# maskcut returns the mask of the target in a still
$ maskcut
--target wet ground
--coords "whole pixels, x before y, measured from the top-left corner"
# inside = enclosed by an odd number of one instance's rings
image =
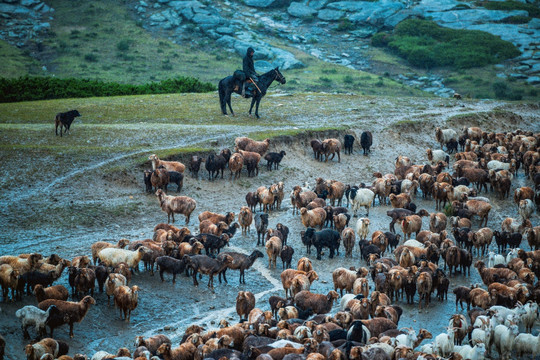
[[[230,182],[227,174],[224,180],[208,181],[203,170],[198,181],[187,175],[182,193],[196,199],[198,205],[194,215],[206,210],[218,212],[237,211],[244,205],[244,195],[260,186],[285,181],[287,193],[295,186],[308,182],[313,186],[317,177],[340,180],[346,184],[371,183],[373,171],[392,172],[394,160],[399,154],[409,156],[418,164],[426,161],[425,151],[427,147],[438,148],[434,138],[434,126],[452,127],[458,131],[463,125],[478,126],[490,131],[507,131],[519,128],[540,131],[539,111],[535,106],[485,102],[473,102],[443,106],[435,99],[422,100],[424,104],[383,110],[384,99],[377,99],[367,104],[368,109],[360,113],[352,109],[351,116],[341,119],[326,119],[325,124],[348,125],[357,138],[363,130],[372,130],[375,144],[369,157],[362,156],[356,144],[354,155],[342,155],[341,162],[318,163],[313,157],[309,142],[313,136],[285,137],[271,145],[270,151],[286,150],[287,154],[279,171],[268,171],[262,165],[259,177],[247,178],[245,172],[237,182]],[[5,190],[1,196],[4,207],[0,240],[0,255],[32,252],[55,253],[70,259],[78,255],[90,255],[90,245],[97,240],[115,241],[123,237],[133,240],[151,238],[153,226],[167,219],[154,195],[143,193],[142,167],[114,173],[105,170],[121,159],[121,154],[119,158],[71,165],[62,175],[54,180],[46,173],[29,189]],[[216,283],[215,293],[206,288],[207,276],[194,288],[191,278],[179,277],[175,286],[167,275],[165,283],[146,272],[133,276],[132,283],[140,286],[139,304],[129,324],[120,320],[119,313],[107,305],[106,294],[95,294],[96,303],[81,324],[75,324],[75,339],[69,339],[67,327],[59,328],[54,336],[70,343],[70,354],[84,353],[90,356],[98,350],[113,352],[123,346],[132,349],[135,336],[165,333],[176,344],[189,324],[198,323],[210,329],[223,317],[236,322],[235,299],[238,290],[248,290],[256,294],[257,306],[267,311],[269,295],[284,295],[280,281],[281,265],[275,270],[268,270],[268,261],[265,254],[246,274],[246,285],[238,285],[238,273],[229,271],[229,285]],[[417,307],[396,302],[405,309],[399,326],[412,326],[416,329],[426,328],[434,334],[442,332],[455,308],[453,295],[450,290],[448,301],[440,302],[433,297],[429,308],[420,312]],[[26,295],[22,302],[1,304],[0,332],[7,340],[7,359],[22,359],[25,345],[15,311],[24,305],[36,304],[35,298]],[[352,258],[344,258],[344,250],[335,259],[312,260],[320,279],[312,285],[312,292],[326,293],[333,288],[331,274],[336,267],[366,266],[356,247]],[[280,222],[290,227],[289,243],[295,248],[294,262],[306,254],[299,235],[303,227],[298,216],[293,215],[287,195],[282,210],[270,213],[270,228]],[[505,217],[519,217],[513,200],[500,201],[492,194],[488,194],[494,204],[488,225],[496,230]],[[230,128],[224,137],[222,125],[207,129],[205,137],[216,150],[226,147],[232,148],[234,137],[246,134],[241,129]],[[391,207],[378,205],[370,211],[370,232],[388,229],[389,218],[385,214]],[[243,236],[239,233],[231,240],[231,250],[249,253],[256,247],[256,233],[253,227],[250,234]],[[471,277],[452,275],[450,289],[456,286],[482,282],[473,268]],[[58,222],[48,211],[40,212],[40,206],[51,210],[51,204],[63,209],[73,209],[64,221]],[[321,126],[320,120],[301,115],[291,118],[299,128]],[[459,114],[496,110],[488,118],[464,117],[445,123],[450,117]],[[434,212],[434,201],[423,201],[420,196],[415,201],[419,208]],[[521,171],[512,185],[512,189],[529,184]],[[189,227],[194,233],[198,227],[196,216],[192,216]],[[538,213],[531,220],[535,226],[540,224]],[[177,225],[184,225],[184,216],[177,216]],[[345,133],[327,132],[325,136],[341,136]],[[110,221],[110,208],[115,208],[114,221]],[[58,283],[68,286],[66,274]],[[429,227],[425,218],[423,230]],[[37,165],[24,163],[21,167]],[[334,306],[332,314],[339,308]]]

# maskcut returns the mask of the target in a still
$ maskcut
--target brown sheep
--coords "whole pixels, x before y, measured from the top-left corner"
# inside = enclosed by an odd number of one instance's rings
[[[316,208],[312,210],[307,210],[304,206],[300,210],[302,224],[306,227],[310,227],[314,228],[317,227],[321,230],[324,224],[326,217],[326,211],[321,208]]]
[[[527,240],[531,250],[532,252],[533,248],[536,250],[540,249],[540,226],[537,226],[533,228],[527,228],[524,233],[525,237]]]
[[[264,212],[269,212],[273,204],[277,194],[278,194],[278,190],[277,185],[273,185],[268,188],[264,187],[266,186],[262,186],[257,189],[257,193],[259,198],[259,206],[263,208]]]
[[[168,217],[168,224],[171,218],[173,223],[175,222],[174,217],[174,213],[179,213],[185,215],[186,219],[186,225],[189,224],[190,217],[191,213],[195,210],[196,206],[196,201],[190,197],[184,196],[169,196],[164,193],[160,188],[156,193],[156,195],[158,198],[162,211],[166,212]]]
[[[90,265],[90,261],[88,257],[86,255],[84,256],[77,256],[73,258],[71,262],[73,267],[80,268],[80,269],[85,268],[89,265]]]
[[[495,279],[500,282],[518,279],[518,275],[513,271],[507,268],[487,268],[484,262],[479,259],[475,264],[475,265],[484,283],[489,286],[491,283],[495,282]]]
[[[263,156],[267,151],[270,143],[270,139],[266,139],[262,141],[257,141],[250,139],[246,137],[240,137],[235,139],[235,151],[241,150],[258,153],[259,155]]]
[[[292,280],[290,290],[293,298],[298,292],[305,290],[309,291],[311,285],[314,281],[319,279],[318,274],[312,270],[305,275],[301,274],[296,275]]]
[[[282,247],[282,242],[280,238],[276,236],[273,236],[266,242],[265,246],[266,250],[269,260],[269,268],[271,268],[273,262],[274,266],[274,270],[276,268],[277,258],[278,257]]]
[[[120,286],[114,289],[114,301],[115,307],[120,308],[121,317],[122,319],[122,313],[124,318],[128,323],[130,320],[130,316],[132,311],[137,307],[138,303],[138,291],[141,289],[137,286],[133,286],[131,289],[127,286]]]
[[[480,192],[483,186],[487,193],[487,184],[489,181],[489,175],[487,171],[482,169],[468,168],[463,168],[462,166],[458,166],[456,170],[457,176],[467,178],[470,182],[475,184],[478,191]]]
[[[185,342],[178,347],[171,350],[171,344],[167,343],[162,344],[158,349],[156,353],[158,356],[162,356],[164,360],[189,360],[193,359],[193,357],[197,349],[195,345],[190,342]]]
[[[399,257],[399,264],[400,266],[405,268],[410,267],[414,265],[416,260],[415,256],[412,251],[408,248],[404,248]]]
[[[379,200],[379,204],[384,204],[385,206],[387,202],[387,198],[390,194],[392,186],[392,181],[389,179],[378,178],[372,183],[373,190],[375,194],[378,198]]]
[[[347,215],[342,213],[341,214],[333,215],[333,221],[335,229],[339,232],[342,233],[345,228],[348,224],[349,219]]]
[[[107,247],[111,247],[120,248],[122,249],[129,244],[129,240],[124,238],[123,238],[118,241],[116,245],[109,243],[101,241],[96,242],[92,244],[91,248],[92,252],[92,257],[94,265],[96,265],[99,257],[98,256],[99,252],[103,249]]]
[[[317,194],[315,192],[311,191],[302,191],[302,188],[299,186],[295,186],[293,189],[293,194],[292,196],[296,205],[296,209],[298,210],[303,207],[305,207],[312,201],[317,198]]]
[[[73,325],[82,321],[86,315],[91,305],[95,304],[95,300],[90,296],[85,296],[80,302],[74,302],[52,299],[50,299],[40,302],[37,307],[45,312],[52,304],[56,306],[62,316],[60,320],[62,323],[49,323],[48,325],[51,331],[51,336],[53,336],[53,331],[55,327],[68,323],[70,327],[69,334],[72,339],[74,337],[73,330]]]
[[[228,229],[229,227],[226,222],[221,221],[216,224],[212,223],[211,220],[203,220],[199,225],[199,233],[202,234],[210,234],[214,235],[218,237],[222,235],[224,231]]]
[[[45,338],[40,341],[34,344],[28,344],[25,348],[25,352],[27,360],[35,360],[46,359],[47,355],[51,355],[53,360],[63,355],[67,352],[67,349],[61,349],[64,347],[57,341],[51,338]],[[65,352],[61,351],[64,350]]]
[[[465,204],[468,210],[472,212],[474,214],[472,215],[477,215],[480,219],[480,226],[485,222],[484,226],[487,226],[488,219],[489,213],[492,207],[491,204],[481,200],[468,200]]]
[[[22,275],[27,272],[31,271],[35,269],[39,266],[39,262],[42,258],[42,254],[32,253],[27,258],[23,258],[15,256],[10,256],[8,255],[4,256],[0,256],[0,265],[5,264],[10,265],[13,269],[18,271],[20,275]]]
[[[280,276],[283,288],[285,291],[285,297],[287,298],[289,294],[288,294],[292,284],[292,280],[298,275],[307,275],[308,272],[302,271],[303,270],[285,269],[280,275]],[[302,259],[306,259],[308,258],[303,258],[299,260],[299,263]]]
[[[388,240],[384,232],[377,230],[379,231],[375,231],[372,235],[372,243],[378,247],[381,251],[381,255],[383,256],[388,246]]]
[[[248,315],[255,307],[255,298],[252,292],[246,291],[239,291],[236,300],[236,309],[237,313],[240,317],[241,322],[244,318],[247,320]]]
[[[18,289],[19,271],[20,270],[14,269],[9,265],[7,264],[2,264],[0,267],[0,285],[2,288],[3,300],[7,301],[8,297],[8,293],[11,288],[11,292],[12,300],[18,299],[22,295]]]
[[[430,220],[429,224],[430,228],[430,231],[436,233],[440,233],[446,229],[447,223],[447,218],[445,214],[438,212],[440,213],[434,213],[430,214]]]
[[[208,211],[205,211],[200,214],[199,214],[198,218],[199,222],[201,222],[205,220],[209,220],[212,223],[217,225],[220,222],[224,222],[228,225],[229,225],[234,221],[235,217],[235,213],[233,212],[228,212],[224,215],[221,214]]]
[[[314,314],[325,314],[331,311],[333,302],[340,297],[336,292],[332,290],[327,295],[319,294],[315,294],[308,291],[302,291],[295,295],[294,299],[296,306],[304,310],[311,308]]]
[[[382,333],[388,330],[395,329],[397,328],[397,325],[392,321],[386,318],[378,317],[372,319],[366,320],[359,320],[369,331],[372,337],[378,337]]]
[[[482,256],[484,256],[487,249],[491,243],[493,238],[493,231],[488,227],[477,230],[479,231],[469,233],[469,237],[472,241],[473,246],[476,248],[477,254],[480,257],[480,249],[482,249]]]
[[[325,162],[327,162],[330,154],[332,154],[332,158],[329,160],[333,160],[336,154],[338,155],[338,162],[340,162],[340,156],[341,144],[339,140],[332,138],[331,139],[327,139],[323,140],[322,145],[322,152],[325,156]]]
[[[108,299],[108,305],[110,305],[110,297],[114,295],[114,290],[118,287],[127,285],[128,282],[125,276],[121,274],[115,273],[111,273],[108,277],[105,282],[105,288]]]
[[[435,207],[437,211],[445,207],[447,202],[451,198],[449,198],[453,192],[453,187],[449,183],[443,182],[434,182],[432,189],[432,194],[436,203]]]
[[[470,298],[470,302],[473,307],[479,307],[483,309],[487,309],[495,303],[494,298],[496,301],[496,293],[491,294],[487,291],[481,288],[475,288],[470,291],[469,296]]]
[[[203,249],[204,249],[204,245],[200,242],[199,241],[195,241],[191,246],[189,243],[184,242],[179,244],[178,249],[178,257],[181,258],[185,255],[195,255],[200,254]]]
[[[252,152],[240,150],[238,152],[243,156],[244,160],[244,164],[248,170],[248,174],[249,178],[252,174],[254,175],[258,175],[258,165],[260,161],[261,157],[261,155],[255,152]]]
[[[355,242],[355,231],[351,228],[349,227],[342,230],[341,235],[346,252],[345,256],[352,256],[352,252],[354,248]]]
[[[357,271],[353,268],[350,270],[341,267],[334,270],[332,274],[333,281],[334,287],[334,291],[340,290],[341,297],[343,296],[343,292],[344,288],[347,293],[352,293],[353,287],[355,280],[366,275],[361,268]]]
[[[236,179],[240,177],[242,169],[244,165],[244,160],[243,156],[239,153],[234,153],[229,160],[229,164],[230,174],[231,178]]]
[[[402,230],[404,234],[404,239],[405,241],[410,238],[412,233],[416,233],[416,235],[420,232],[422,225],[422,219],[420,216],[416,215],[409,215],[411,216],[407,216],[403,219],[401,224]]]
[[[518,207],[521,200],[529,199],[534,202],[534,191],[532,188],[528,187],[521,187],[514,190],[514,201]]]
[[[365,278],[357,278],[353,284],[353,294],[358,295],[358,294],[362,294],[365,298],[367,298],[369,291],[369,284],[367,279]]]
[[[153,170],[157,170],[160,166],[164,166],[167,171],[176,171],[183,174],[185,170],[185,165],[180,162],[174,161],[163,161],[159,159],[157,155],[153,154],[149,156],[149,160],[151,160]]]
[[[297,270],[306,272],[306,273],[314,269],[313,268],[313,267],[310,259],[306,257],[303,257],[299,259],[297,263]]]
[[[411,202],[411,198],[408,194],[404,193],[398,195],[392,194],[390,194],[389,197],[391,204],[393,208],[405,208],[405,206]]]
[[[328,198],[329,199],[332,206],[336,205],[335,204],[336,199],[337,201],[337,206],[341,206],[342,204],[342,199],[345,192],[345,184],[339,181],[334,180],[330,180],[329,182],[328,180],[328,187],[329,191]]]
[[[325,208],[326,206],[326,202],[324,199],[320,198],[316,198],[305,206],[308,210],[311,210],[317,208]]]
[[[417,291],[419,295],[419,310],[423,309],[422,308],[422,299],[425,299],[425,308],[429,305],[431,294],[433,290],[432,285],[432,278],[430,273],[426,272],[421,272],[417,279]]]
[[[247,234],[247,232],[250,232],[250,227],[253,220],[253,216],[251,210],[246,206],[242,206],[240,210],[238,217],[238,222],[242,229],[242,234]]]
[[[34,292],[38,303],[48,299],[67,300],[69,296],[69,291],[62,285],[58,285],[52,286],[45,288],[41,284],[37,284],[34,288]]]
[[[157,350],[161,345],[166,343],[171,345],[171,341],[166,335],[158,334],[145,339],[141,336],[137,336],[135,340],[135,347],[139,347],[144,346],[152,354],[156,354]]]
[[[452,268],[454,268],[454,273],[456,272],[461,263],[461,252],[458,246],[452,246],[446,251],[445,258],[445,262],[447,266],[448,264],[449,270],[449,274],[452,275]]]
[[[162,190],[167,191],[167,188],[170,181],[170,177],[168,172],[166,169],[162,168],[156,168],[151,174],[150,180],[152,186],[155,190],[160,189],[164,189]]]

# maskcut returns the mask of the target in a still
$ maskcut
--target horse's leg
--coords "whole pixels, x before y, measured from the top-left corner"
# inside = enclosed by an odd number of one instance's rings
[[[255,97],[253,97],[251,103],[249,111],[249,115],[253,114],[252,113],[252,109],[255,103]]]
[[[228,94],[226,103],[228,104],[230,112],[231,112],[232,116],[235,116],[234,112],[232,108],[231,103],[232,92]]]
[[[261,99],[262,98],[258,98],[256,102],[256,107],[255,114],[258,120],[260,117],[258,113],[259,106]]]

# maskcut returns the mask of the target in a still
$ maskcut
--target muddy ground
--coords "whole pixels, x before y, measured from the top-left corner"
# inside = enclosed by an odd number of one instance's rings
[[[309,142],[314,137],[344,136],[345,132],[330,132],[292,137],[282,137],[271,143],[270,151],[286,150],[286,154],[279,171],[269,171],[262,165],[258,178],[247,178],[245,171],[239,181],[231,182],[228,177],[210,182],[203,170],[198,180],[187,175],[182,194],[195,198],[198,204],[194,216],[205,210],[218,212],[237,211],[245,204],[244,195],[260,186],[285,181],[287,191],[306,182],[313,186],[317,177],[340,180],[346,184],[371,183],[373,171],[392,172],[395,157],[401,154],[411,157],[418,164],[426,161],[425,151],[427,147],[439,148],[434,139],[434,128],[438,126],[451,127],[459,131],[463,125],[478,126],[490,131],[505,131],[519,129],[540,131],[540,113],[537,106],[480,101],[442,105],[438,99],[422,99],[423,106],[395,108],[389,113],[381,110],[379,100],[372,102],[367,111],[360,113],[352,107],[350,117],[325,119],[325,124],[346,125],[357,138],[363,130],[372,130],[374,137],[372,152],[368,157],[362,156],[357,143],[353,155],[341,155],[341,161],[318,162],[313,157]],[[0,255],[32,252],[55,253],[70,259],[78,255],[90,255],[90,245],[97,240],[115,241],[123,237],[133,240],[151,238],[154,225],[166,221],[166,215],[160,210],[156,196],[143,192],[142,172],[149,164],[118,172],[106,171],[113,163],[107,159],[88,163],[72,163],[58,179],[45,178],[30,187],[4,191],[1,197],[6,204],[1,222]],[[187,326],[195,322],[212,329],[223,317],[236,322],[235,299],[238,290],[248,290],[255,293],[258,307],[267,310],[269,295],[284,295],[279,278],[281,267],[269,270],[266,255],[246,273],[246,285],[238,285],[238,272],[229,272],[229,284],[216,284],[215,293],[206,288],[207,276],[196,289],[191,279],[180,276],[175,286],[168,275],[164,283],[147,272],[134,275],[132,283],[140,286],[139,305],[132,315],[131,323],[120,320],[119,313],[107,305],[107,295],[96,293],[96,303],[81,324],[75,324],[75,339],[69,339],[67,326],[58,329],[54,336],[69,343],[70,354],[83,353],[91,356],[98,350],[114,352],[120,347],[132,348],[135,335],[166,334],[177,344]],[[423,327],[435,334],[442,332],[455,308],[451,290],[446,302],[438,302],[434,296],[428,309],[421,311],[398,300],[405,311],[399,326]],[[23,305],[36,304],[35,297],[25,296],[22,302],[1,304],[0,332],[7,340],[7,359],[24,359],[23,349],[27,342],[23,340],[19,322],[13,313]],[[365,266],[356,246],[353,258],[345,258],[343,250],[335,259],[312,260],[320,279],[312,285],[312,292],[326,293],[332,288],[331,271],[337,267]],[[298,216],[294,216],[287,196],[281,210],[270,212],[270,228],[280,222],[290,227],[289,243],[295,248],[294,262],[306,253],[298,235],[303,228]],[[494,205],[488,225],[496,230],[505,217],[518,217],[517,208],[512,200],[501,201],[489,193]],[[217,150],[226,147],[232,148],[235,136],[243,135],[242,129],[229,128],[225,137],[221,126],[209,130],[208,143]],[[227,250],[249,253],[256,247],[256,233],[253,227],[248,235],[236,234]],[[385,214],[390,207],[377,204],[370,212],[370,232],[388,229],[389,218]],[[48,213],[39,211],[41,203],[45,209],[51,204],[73,210],[68,221],[60,224],[47,221]],[[470,278],[460,274],[450,277],[452,287],[482,282],[474,268]],[[292,118],[299,128],[320,125],[322,121],[299,115]],[[108,212],[99,209],[112,206],[126,216],[111,222]],[[530,183],[521,170],[512,185],[513,189]],[[434,212],[434,201],[425,201],[418,197],[415,202],[419,207]],[[198,222],[193,215],[188,228],[197,233]],[[80,217],[78,209],[93,207],[97,210]],[[33,226],[24,220],[38,216],[40,226]],[[481,116],[452,117],[464,113],[481,113]],[[534,226],[540,224],[538,213],[531,219]],[[178,216],[176,225],[185,225],[184,216]],[[58,283],[68,286],[66,273]],[[54,161],[54,154],[40,165],[47,167],[47,161]],[[423,229],[428,228],[425,218]],[[332,314],[339,308],[334,306]]]

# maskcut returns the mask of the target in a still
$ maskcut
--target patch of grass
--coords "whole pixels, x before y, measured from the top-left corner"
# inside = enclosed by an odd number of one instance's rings
[[[341,18],[338,23],[338,24],[335,29],[335,30],[339,32],[343,32],[350,31],[355,29],[354,23],[347,18]]]
[[[482,6],[487,9],[492,10],[524,10],[528,12],[529,16],[536,17],[540,17],[540,9],[538,6],[538,2],[534,3],[535,4],[524,3],[517,1],[508,0],[506,1],[478,1],[477,4],[478,6]]]
[[[465,69],[493,64],[518,56],[520,52],[512,43],[502,40],[498,37],[482,31],[458,30],[441,27],[431,20],[409,19],[398,24],[392,34],[382,32],[373,37],[372,42],[374,46],[387,47],[399,56],[407,60],[411,65],[428,69],[439,67],[449,67],[453,69]]]

